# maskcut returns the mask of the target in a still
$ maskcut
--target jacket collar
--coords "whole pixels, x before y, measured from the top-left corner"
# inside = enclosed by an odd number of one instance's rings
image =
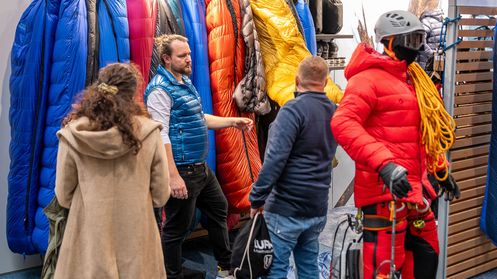
[[[310,91],[306,91],[304,92],[294,92],[294,96],[295,98],[305,95],[315,95],[320,96],[318,95],[326,96],[325,92]]]

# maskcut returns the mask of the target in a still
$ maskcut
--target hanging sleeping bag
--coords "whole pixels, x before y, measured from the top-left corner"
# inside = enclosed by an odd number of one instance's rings
[[[154,44],[155,24],[157,13],[157,0],[126,0],[128,17],[129,33],[130,55],[131,61],[137,65],[143,77],[144,81],[136,96],[136,100],[143,104],[143,96],[145,88],[149,79],[149,74],[151,63],[151,58]]]
[[[99,63],[98,59],[99,59],[98,51],[99,47],[99,39],[100,31],[99,33],[98,23],[97,4],[98,0],[86,0],[88,33],[87,34],[87,62],[86,69],[87,67],[85,85],[89,85],[96,81],[98,76]]]
[[[241,30],[245,45],[245,57],[244,66],[245,70],[243,79],[239,83],[236,88],[233,97],[239,109],[244,112],[253,112],[259,115],[263,115],[269,113],[271,108],[266,91],[266,86],[264,66],[258,37],[249,0],[241,0],[242,22],[242,26]]]
[[[181,0],[166,0],[168,6],[171,11],[172,15],[172,19],[176,20],[176,26],[178,26],[179,30],[178,34],[185,34],[185,23],[184,23],[182,7]]]
[[[177,8],[182,6],[178,3],[173,3],[174,9],[170,7],[166,0],[157,0],[157,5],[158,5],[156,22],[155,31],[155,38],[156,38],[164,34],[174,34],[185,35],[184,24],[182,19],[181,10]],[[157,68],[160,63],[160,59],[156,43],[153,48],[151,64],[149,77],[150,81],[157,73]],[[177,0],[169,0],[169,2],[174,2]],[[175,16],[175,12],[178,13]]]
[[[343,23],[343,6],[341,0],[323,0],[323,5],[322,9],[323,13],[323,30],[322,32],[326,34],[334,34],[338,33],[342,29]]]
[[[45,56],[45,43],[44,39],[45,29],[49,27],[49,16],[44,13],[47,8],[47,2],[43,0],[35,0],[27,8],[22,15],[17,27],[11,55],[10,98],[9,122],[11,127],[9,152],[10,156],[10,167],[8,178],[7,223],[7,240],[10,250],[15,253],[26,254],[33,254],[37,252],[32,243],[32,234],[37,203],[37,195],[39,187],[39,163],[43,130],[45,97],[46,91],[44,82]]]
[[[294,19],[297,24],[298,29],[300,33],[304,36],[304,31],[303,26],[297,11],[296,8],[296,2],[294,3],[295,0],[285,0],[287,4],[290,9],[292,16],[293,14]]]
[[[316,55],[317,51],[317,47],[316,36],[315,28],[312,16],[310,11],[309,6],[308,0],[298,0],[296,6],[296,10],[302,24],[304,35],[305,40],[307,48],[312,55]]]
[[[185,33],[188,40],[191,51],[192,67],[192,73],[190,77],[201,98],[202,108],[205,114],[213,114],[212,100],[209,71],[209,62],[207,44],[207,35],[205,19],[206,10],[204,3],[199,0],[181,0],[183,16],[185,27]],[[214,131],[210,130],[208,139],[209,143],[209,148],[207,162],[210,168],[215,172],[216,170],[216,145]]]
[[[307,50],[303,36],[299,32],[297,23],[291,12],[289,7],[284,0],[255,0],[250,2],[259,36],[266,74],[267,87],[267,91],[270,98],[282,106],[289,100],[294,98],[295,82],[295,77],[299,63],[306,57],[312,54]],[[341,99],[343,94],[339,88],[328,77],[328,83],[325,89],[326,94],[334,103],[338,103]]]
[[[244,43],[241,31],[241,14],[238,0],[207,0],[206,27],[207,25],[211,84],[214,110],[216,115],[224,117],[236,117],[241,116],[253,119],[255,115],[246,113],[240,114],[232,97],[236,85],[242,79],[244,72]],[[218,167],[217,177],[228,201],[228,206],[232,212],[242,211],[250,208],[250,203],[248,199],[252,184],[257,178],[261,165],[255,129],[248,131],[243,131],[233,128],[229,128],[216,131],[217,168]]]
[[[118,62],[125,63],[129,62],[130,58],[129,31],[128,26],[126,2],[125,0],[97,0],[98,18],[99,38],[99,49],[98,53],[99,59],[99,68],[103,68],[109,64]]]
[[[492,98],[492,129],[489,152],[488,165],[488,173],[482,210],[480,221],[480,226],[483,232],[490,238],[494,245],[497,245],[497,218],[495,218],[495,212],[497,212],[497,98]],[[494,30],[493,67],[493,85],[494,97],[497,90],[497,26]]]
[[[42,166],[40,180],[40,187],[38,195],[38,207],[35,222],[36,226],[33,232],[33,242],[38,251],[45,253],[48,244],[49,225],[43,210],[51,201],[54,196],[55,176],[55,170],[57,158],[58,140],[55,133],[60,129],[62,120],[70,111],[75,95],[85,87],[85,76],[87,57],[87,12],[84,0],[61,0],[59,12],[59,19],[55,35],[55,41],[52,53],[52,66],[50,76],[50,88],[48,94],[42,157]]]
[[[324,0],[309,0],[309,5],[315,27],[316,33],[323,33],[323,1],[326,1]]]

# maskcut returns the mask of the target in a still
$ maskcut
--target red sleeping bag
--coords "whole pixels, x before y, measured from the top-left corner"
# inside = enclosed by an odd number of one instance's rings
[[[206,22],[208,37],[208,45],[212,96],[213,100],[213,107],[215,115],[226,117],[236,117],[241,116],[255,119],[254,113],[239,113],[232,96],[236,86],[243,76],[244,72],[244,42],[241,31],[241,25],[240,8],[238,0],[206,0]],[[216,131],[217,175],[219,181],[227,198],[230,212],[238,212],[250,209],[250,203],[248,199],[251,189],[252,183],[256,180],[261,167],[261,163],[255,129],[243,132],[233,127]]]
[[[157,5],[156,0],[126,0],[127,8],[129,28],[130,56],[132,62],[138,65],[140,71],[143,76],[143,81],[148,81],[153,47],[154,43],[154,37],[157,12]],[[137,94],[136,99],[141,103],[143,103],[143,94],[147,83],[143,82],[140,89]]]

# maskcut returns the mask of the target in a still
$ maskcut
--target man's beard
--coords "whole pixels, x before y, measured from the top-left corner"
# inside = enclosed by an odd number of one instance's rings
[[[172,70],[175,72],[180,73],[178,74],[189,76],[192,72],[191,65],[190,67],[184,66],[186,67],[176,67],[172,66]]]

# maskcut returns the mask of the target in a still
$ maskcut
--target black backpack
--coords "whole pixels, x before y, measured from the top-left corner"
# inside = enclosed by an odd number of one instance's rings
[[[234,242],[232,251],[231,266],[234,267],[234,277],[238,279],[241,278],[249,278],[251,279],[260,277],[268,274],[270,268],[273,260],[273,249],[266,223],[262,214],[258,212],[240,231]]]

